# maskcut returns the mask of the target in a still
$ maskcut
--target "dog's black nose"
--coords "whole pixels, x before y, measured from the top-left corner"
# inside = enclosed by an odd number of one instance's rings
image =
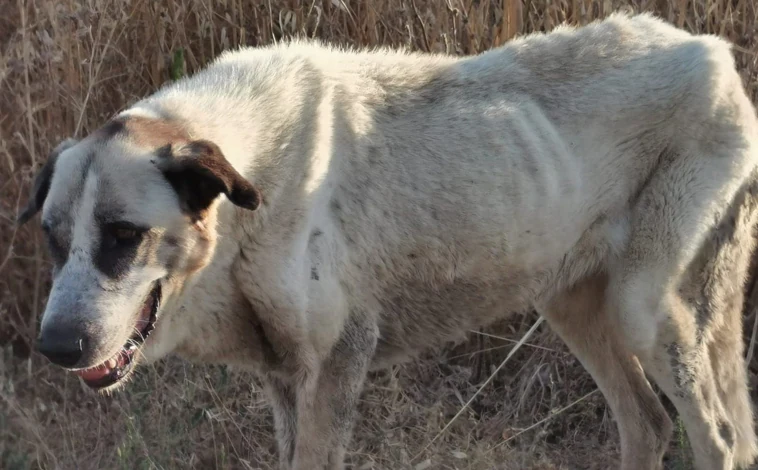
[[[37,338],[37,348],[40,353],[44,355],[53,363],[60,366],[68,368],[73,367],[79,362],[83,354],[83,340],[74,335],[60,334],[53,332],[44,332]]]

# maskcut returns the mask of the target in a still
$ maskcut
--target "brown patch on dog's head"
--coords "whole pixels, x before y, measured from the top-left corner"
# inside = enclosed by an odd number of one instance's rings
[[[192,140],[189,132],[180,122],[168,119],[159,119],[133,115],[128,115],[114,118],[96,131],[95,135],[104,140],[122,138],[140,147],[151,149],[157,157],[154,161],[177,193],[183,210],[195,220],[204,219],[209,206],[222,192],[235,205],[254,211],[260,203],[260,192],[248,181],[227,161],[218,145],[208,140]]]
[[[188,131],[178,120],[152,118],[138,115],[122,115],[112,119],[95,131],[92,135],[104,140],[115,138],[124,138],[141,147],[158,149],[168,144],[177,144],[186,143],[191,140]]]

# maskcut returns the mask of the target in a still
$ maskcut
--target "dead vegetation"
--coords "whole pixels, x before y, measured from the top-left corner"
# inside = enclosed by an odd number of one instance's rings
[[[115,112],[169,80],[197,69],[220,51],[240,44],[257,45],[297,34],[350,45],[401,45],[415,49],[461,54],[474,54],[523,33],[549,30],[564,21],[582,25],[622,7],[653,12],[691,31],[719,34],[734,42],[737,62],[752,99],[758,96],[758,6],[751,0],[386,0],[367,1],[345,0],[178,0],[163,2],[143,0],[5,0],[0,17],[0,361],[0,469],[48,468],[75,469],[130,468],[275,468],[271,418],[260,391],[250,376],[220,367],[195,366],[175,359],[141,370],[127,391],[106,399],[84,391],[76,379],[53,368],[31,350],[48,285],[48,261],[35,223],[16,231],[13,221],[20,203],[25,200],[31,176],[57,142],[70,135],[83,136]],[[506,469],[609,468],[617,457],[618,443],[614,422],[588,375],[544,324],[448,428],[440,433],[483,384],[537,317],[517,316],[456,347],[447,346],[411,364],[373,375],[364,396],[349,459],[353,469]],[[686,441],[680,434],[669,453],[667,467],[689,469]],[[746,342],[754,337],[754,314],[746,313]],[[751,384],[755,390],[757,365],[752,361]]]

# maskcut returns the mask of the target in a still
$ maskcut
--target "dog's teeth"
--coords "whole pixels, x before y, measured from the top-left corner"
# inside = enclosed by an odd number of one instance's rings
[[[105,365],[106,365],[106,367],[110,369],[114,369],[117,365],[118,364],[116,360],[117,359],[112,358],[107,361]]]

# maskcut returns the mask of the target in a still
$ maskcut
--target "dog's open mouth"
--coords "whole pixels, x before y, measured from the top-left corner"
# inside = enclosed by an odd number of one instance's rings
[[[161,300],[161,289],[160,282],[156,282],[153,288],[142,306],[134,326],[135,332],[113,357],[94,367],[74,371],[90,388],[101,389],[112,386],[128,376],[131,370],[135,355],[145,340],[154,329]]]

